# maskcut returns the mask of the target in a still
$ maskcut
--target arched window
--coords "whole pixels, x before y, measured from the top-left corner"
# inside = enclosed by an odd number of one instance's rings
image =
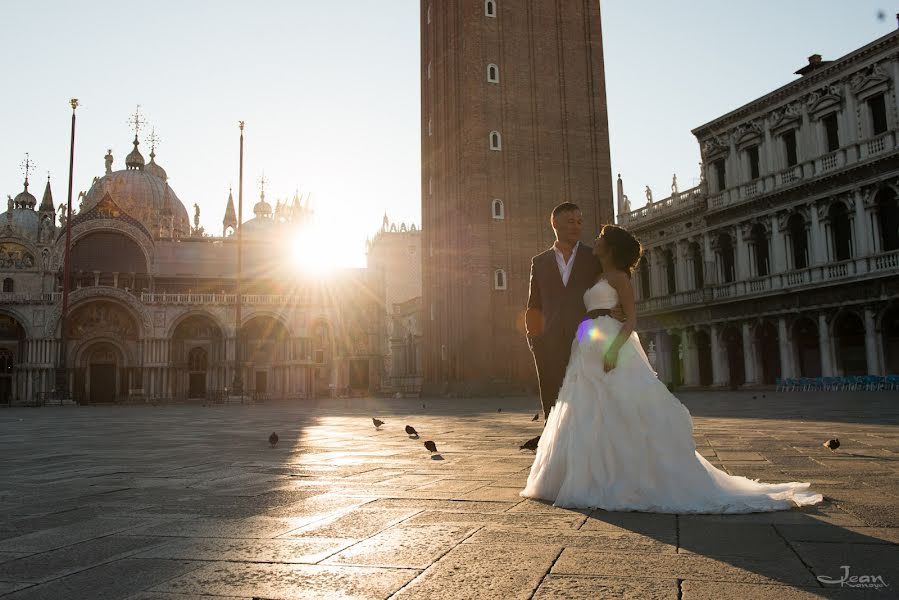
[[[501,134],[497,131],[492,131],[489,137],[490,149],[496,151],[501,151]]]
[[[852,237],[850,220],[846,206],[841,202],[834,202],[830,207],[828,215],[829,215],[832,247],[832,259],[838,261],[849,260],[851,257]]]
[[[496,9],[497,9],[495,0],[485,0],[485,16],[493,18],[497,17],[496,16]]]
[[[650,264],[648,255],[644,254],[640,259],[637,269],[639,274],[641,300],[651,298],[652,294],[650,272]]]
[[[492,217],[497,220],[504,220],[504,205],[501,199],[494,199],[492,202]]]
[[[495,289],[499,290],[503,290],[507,289],[507,285],[506,274],[504,270],[500,269],[495,271]]]
[[[677,292],[676,285],[675,261],[673,252],[669,249],[665,249],[664,252],[665,270],[666,272],[667,294],[673,294]]]
[[[803,269],[807,267],[809,263],[808,250],[808,240],[805,221],[802,215],[798,213],[795,213],[789,217],[787,224],[787,229],[789,233],[790,243],[792,254],[792,269]]]
[[[769,273],[769,247],[767,233],[763,225],[757,223],[752,228],[751,233],[751,237],[754,253],[755,276],[767,276]]]
[[[188,370],[194,372],[207,371],[208,357],[206,350],[200,347],[196,347],[191,349],[188,355]]]
[[[14,290],[14,282],[12,278],[5,278],[3,281],[2,291],[6,293],[12,293]]]
[[[899,202],[895,193],[890,187],[879,191],[875,198],[880,229],[881,245],[881,249],[884,253],[899,249]]]
[[[0,349],[0,374],[9,374],[13,372],[14,365],[14,361],[13,354],[9,350],[4,348],[5,349]]]
[[[718,242],[718,251],[720,262],[720,274],[721,280],[725,283],[729,283],[735,281],[735,259],[733,242],[730,236],[723,232],[719,237]]]
[[[488,82],[494,83],[498,83],[499,81],[498,69],[497,65],[493,64],[489,64],[487,68],[487,78]]]
[[[429,118],[428,123],[428,134],[430,137],[433,133],[433,129],[432,120],[433,119]]]
[[[694,290],[701,290],[704,286],[704,260],[702,250],[700,244],[696,242],[690,244],[690,252],[692,260],[693,278]]]

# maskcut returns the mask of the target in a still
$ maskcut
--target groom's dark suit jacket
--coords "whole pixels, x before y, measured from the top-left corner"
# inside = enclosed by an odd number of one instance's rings
[[[554,249],[550,248],[532,259],[529,294],[526,317],[528,341],[534,356],[539,381],[541,400],[545,418],[555,403],[570,358],[571,346],[579,325],[586,313],[583,297],[585,293],[595,282],[600,266],[590,247],[580,243],[575,257],[567,287],[563,284]]]

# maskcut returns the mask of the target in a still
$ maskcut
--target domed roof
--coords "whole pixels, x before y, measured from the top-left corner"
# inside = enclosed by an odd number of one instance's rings
[[[24,190],[15,197],[14,204],[16,208],[26,208],[33,209],[37,202],[36,198],[28,191],[29,184],[27,178],[24,183]]]
[[[260,201],[255,204],[253,210],[254,214],[258,217],[262,216],[266,217],[272,215],[272,208],[270,204],[266,201],[263,192],[260,196]]]
[[[159,216],[166,204],[174,217],[174,230],[177,235],[189,235],[190,228],[188,212],[183,204],[164,179],[142,167],[131,167],[125,170],[111,171],[96,181],[84,197],[80,212],[85,212],[93,207],[108,193],[117,206],[142,223],[149,232],[159,231]],[[129,155],[132,164],[136,164],[135,160]]]
[[[11,224],[13,232],[24,238],[36,240],[39,232],[39,216],[37,212],[32,209],[24,208],[14,208],[12,211],[12,217]],[[0,230],[3,230],[9,222],[9,211],[0,214]]]
[[[131,153],[126,156],[126,169],[144,169],[145,161],[138,149],[139,141],[137,135],[136,135],[133,143],[134,147]]]
[[[155,152],[151,150],[150,157],[150,161],[144,166],[144,171],[149,173],[158,177],[164,181],[167,181],[167,174],[165,170],[155,162]]]

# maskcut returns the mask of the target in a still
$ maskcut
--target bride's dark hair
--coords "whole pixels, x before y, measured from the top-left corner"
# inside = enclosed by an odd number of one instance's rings
[[[628,230],[612,224],[603,226],[597,239],[604,239],[608,245],[612,254],[613,262],[617,268],[631,275],[639,262],[643,254],[643,249],[641,244]]]

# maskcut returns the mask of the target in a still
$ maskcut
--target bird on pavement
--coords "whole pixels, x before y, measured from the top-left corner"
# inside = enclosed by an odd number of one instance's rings
[[[498,408],[497,411],[499,413],[503,412],[502,411],[502,408]]]
[[[383,421],[373,417],[372,421],[376,429],[379,429],[381,425],[386,424]]]
[[[415,429],[415,428],[409,425],[405,425],[405,432],[410,436],[418,436],[418,433]]]
[[[272,433],[269,437],[269,442],[272,448],[274,448],[278,442],[279,441],[279,437],[276,432],[272,432]]]
[[[535,414],[531,421],[533,422],[538,421],[539,417],[539,413],[538,413],[536,414]]]
[[[525,449],[529,450],[536,451],[541,436],[537,436],[527,441],[522,445],[520,447],[520,451]]]
[[[840,443],[838,438],[834,438],[827,441],[823,443],[823,446],[833,451],[840,447]]]
[[[437,448],[435,442],[434,442],[430,440],[424,442],[424,446],[428,451],[432,453],[436,453],[437,452]]]

